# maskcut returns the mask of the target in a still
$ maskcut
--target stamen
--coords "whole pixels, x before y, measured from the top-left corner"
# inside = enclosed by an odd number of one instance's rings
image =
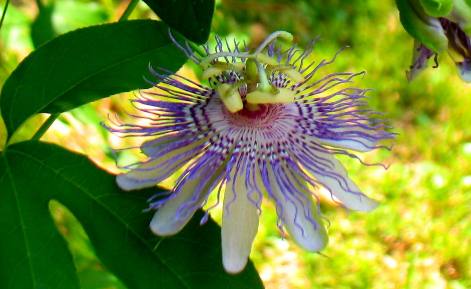
[[[264,54],[256,54],[255,59],[258,62],[273,66],[278,65],[278,62],[276,60],[269,56]]]
[[[276,65],[278,66],[268,67],[269,72],[270,71],[277,71],[281,72],[297,83],[305,81],[305,79],[303,75],[298,71],[292,68],[291,66],[287,65]]]
[[[204,79],[208,79],[212,77],[216,76],[226,71],[234,71],[240,73],[242,72],[245,66],[244,63],[240,62],[232,63],[216,62],[216,63],[204,70],[202,76]]]
[[[231,113],[235,113],[243,109],[243,104],[242,99],[237,89],[231,85],[229,84],[220,84],[216,89],[217,93],[219,94],[220,98],[225,106]]]
[[[296,96],[295,92],[290,89],[286,88],[278,88],[275,93],[269,92],[265,92],[260,90],[256,90],[248,94],[246,98],[247,102],[251,104],[284,104],[293,103],[295,100],[295,96]]]
[[[247,110],[252,112],[257,111],[260,109],[259,105],[251,103],[248,102],[245,106],[245,107]]]
[[[278,31],[269,35],[256,50],[254,53],[250,54],[246,52],[240,53],[234,52],[228,51],[230,52],[222,52],[214,53],[209,55],[205,58],[203,58],[200,64],[205,69],[209,67],[212,61],[218,58],[223,57],[236,57],[241,59],[245,59],[254,58],[263,62],[270,64],[276,65],[277,63],[272,59],[266,55],[260,54],[271,42],[277,38],[283,38],[289,41],[293,41],[293,37],[291,33],[284,31]]]
[[[255,56],[245,52],[242,53],[238,52],[218,52],[220,53],[215,53],[211,54],[201,60],[200,64],[204,69],[208,68],[211,64],[212,61],[221,57],[234,57],[242,59],[255,58],[253,57]]]

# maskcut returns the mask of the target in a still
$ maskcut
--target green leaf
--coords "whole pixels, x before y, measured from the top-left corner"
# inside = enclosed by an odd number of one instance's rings
[[[192,41],[202,44],[206,42],[209,36],[212,18],[214,10],[214,0],[143,0],[160,18],[170,26]]]
[[[21,156],[17,157],[19,167],[12,167],[10,162],[15,160],[14,153],[10,155],[3,155],[0,159],[0,237],[0,289],[29,289],[33,288],[62,289],[79,289],[78,281],[72,259],[65,242],[56,229],[49,213],[48,207],[49,197],[45,194],[38,192],[42,190],[50,191],[41,180],[41,170],[37,171],[39,177],[31,179],[31,175],[23,174],[22,169],[28,169],[28,161],[21,160]],[[32,165],[30,169],[38,169],[37,165]]]
[[[54,145],[31,141],[16,144],[9,147],[0,158],[0,237],[0,289],[58,288],[62,289],[77,288],[77,282],[70,255],[63,240],[54,228],[47,205],[50,200],[56,200],[68,208],[80,222],[87,233],[101,262],[130,289],[201,289],[253,289],[264,288],[252,264],[248,265],[245,271],[238,275],[230,275],[224,272],[221,259],[220,228],[211,220],[203,226],[198,225],[203,213],[198,213],[182,232],[172,238],[159,238],[151,234],[148,225],[153,213],[143,213],[147,198],[156,192],[158,188],[134,192],[122,192],[115,183],[115,177],[99,169],[85,157],[72,153]]]
[[[71,32],[60,36],[48,42],[32,53],[22,62],[6,81],[0,96],[0,109],[10,136],[28,117],[41,112],[53,113],[66,111],[86,103],[114,94],[151,86],[143,80],[143,76],[147,74],[149,64],[175,71],[186,61],[186,57],[174,44],[169,38],[167,26],[161,22],[146,20],[136,20],[89,27]]]

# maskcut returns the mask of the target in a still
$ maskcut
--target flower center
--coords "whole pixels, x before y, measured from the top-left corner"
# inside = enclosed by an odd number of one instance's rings
[[[252,119],[263,118],[268,114],[269,110],[272,105],[268,104],[262,104],[254,106],[253,107],[251,104],[245,103],[243,109],[237,112],[236,115],[238,115],[241,117],[249,118]]]
[[[228,121],[233,125],[238,127],[255,128],[266,128],[271,127],[277,123],[277,122],[283,114],[284,105],[280,104],[258,104],[255,109],[247,107],[245,104],[243,109],[235,113],[231,113],[226,109],[224,109],[224,113]]]
[[[203,78],[209,79],[213,79],[216,93],[221,100],[228,111],[234,114],[244,110],[247,110],[241,114],[248,115],[257,115],[257,112],[263,109],[257,106],[263,105],[278,104],[286,104],[295,102],[295,93],[291,89],[274,85],[270,80],[268,75],[275,72],[284,74],[285,78],[292,80],[295,83],[299,83],[305,80],[302,74],[291,65],[281,64],[280,59],[273,58],[273,55],[265,51],[271,42],[277,38],[284,38],[290,41],[292,40],[292,35],[283,31],[272,33],[253,53],[235,51],[231,52],[218,52],[207,56],[199,63],[203,68]],[[240,87],[244,84],[248,88],[242,96],[240,92]],[[218,61],[220,57],[224,57],[226,61]],[[232,61],[227,60],[232,57]],[[236,61],[236,57],[241,60]]]

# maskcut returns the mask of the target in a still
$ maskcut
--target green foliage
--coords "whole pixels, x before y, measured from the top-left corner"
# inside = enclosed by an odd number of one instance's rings
[[[220,289],[221,283],[227,289],[264,288],[251,264],[241,275],[231,276],[224,272],[220,256],[220,231],[217,225],[211,221],[202,227],[198,224],[203,214],[197,214],[192,222],[177,236],[163,239],[153,236],[148,228],[151,214],[142,212],[148,198],[155,193],[155,189],[130,193],[122,192],[115,183],[114,177],[96,167],[86,157],[74,154],[54,145],[31,141],[10,146],[0,159],[0,232],[3,237],[0,243],[0,288],[11,289],[49,288],[72,289],[79,288],[72,261],[64,241],[55,228],[48,210],[49,200],[56,200],[68,208],[81,223],[92,242],[97,255],[106,267],[118,276],[129,289],[179,288],[200,289],[202,284],[209,289]]]
[[[33,52],[22,62],[6,81],[0,97],[0,108],[8,131],[11,135],[26,119],[35,114],[42,112],[54,113],[66,111],[86,103],[118,93],[152,86],[143,79],[148,65],[155,65],[174,71],[178,69],[186,60],[184,54],[176,48],[168,36],[167,27],[160,22],[148,20],[134,20],[85,28],[59,36]]]
[[[170,1],[164,0],[143,0],[159,17],[171,27],[175,29],[191,41],[202,44],[206,42],[209,35],[214,6],[214,0],[174,0]]]
[[[15,152],[19,155],[14,156],[15,150],[11,154],[1,156],[0,167],[0,186],[2,190],[0,196],[0,230],[2,237],[0,244],[0,287],[10,289],[48,288],[55,289],[78,289],[79,287],[71,256],[67,249],[66,244],[57,231],[51,219],[48,209],[48,193],[54,194],[57,175],[50,175],[53,185],[48,187],[46,179],[36,177],[39,172],[45,173],[41,163],[32,163],[30,158],[35,156],[28,153],[22,156],[22,150]],[[29,174],[24,169],[34,169]]]
[[[157,238],[148,228],[152,212],[143,213],[149,197],[164,190],[156,188],[130,193],[121,191],[116,185],[114,176],[97,167],[88,159],[57,146],[36,141],[26,141],[6,147],[0,157],[0,289],[87,289],[109,288],[146,289],[200,289],[203,283],[205,288],[251,289],[264,288],[251,262],[241,274],[229,275],[224,271],[221,259],[220,229],[211,219],[204,225],[199,224],[204,213],[198,212],[181,233],[172,238]],[[92,26],[104,22],[109,16],[105,9],[91,2],[64,1],[43,3],[37,0],[39,13],[31,24],[31,39],[36,49],[19,64],[6,79],[0,97],[0,110],[10,137],[29,118],[43,112],[58,114],[114,94],[152,86],[144,78],[152,79],[147,71],[149,65],[177,71],[187,58],[169,37],[169,28],[162,22],[150,20],[136,20]],[[180,1],[178,10],[163,3],[150,2],[160,17],[191,40],[204,42],[208,35],[214,6],[214,1],[197,3]],[[4,42],[11,46],[15,27],[7,17],[8,34],[2,34]],[[96,255],[99,259],[95,263],[106,268],[99,269],[85,265]],[[29,21],[25,16],[21,26],[29,25]],[[186,19],[175,22],[172,18],[177,16]],[[89,241],[95,254],[84,244]],[[58,216],[60,211],[66,211],[63,218]],[[3,130],[0,135],[6,139],[6,134]],[[81,238],[88,241],[77,243]],[[0,63],[3,69],[3,54]]]

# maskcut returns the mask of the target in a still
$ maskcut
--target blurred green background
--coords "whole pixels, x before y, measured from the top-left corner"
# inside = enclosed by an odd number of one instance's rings
[[[268,289],[347,288],[471,288],[471,127],[471,86],[461,81],[456,73],[454,65],[447,55],[440,55],[440,67],[427,70],[411,83],[406,82],[405,71],[410,64],[413,43],[402,27],[393,1],[359,0],[253,1],[217,0],[212,32],[227,37],[236,37],[255,43],[274,30],[286,30],[292,32],[300,46],[319,36],[315,51],[316,59],[331,58],[341,47],[350,46],[329,69],[333,71],[367,71],[367,76],[357,81],[357,85],[374,89],[369,95],[370,106],[385,113],[398,135],[392,151],[380,151],[361,155],[367,161],[391,165],[387,171],[379,167],[365,167],[354,161],[342,158],[352,177],[367,194],[381,201],[381,205],[369,214],[348,212],[331,204],[323,203],[323,210],[330,223],[329,229],[330,243],[321,255],[304,252],[289,240],[282,239],[276,227],[276,212],[269,203],[265,204],[261,226],[251,256]],[[117,20],[129,1],[104,0],[94,1],[51,0],[47,1],[12,0],[0,34],[0,84],[4,81],[22,59],[37,46],[54,36],[80,27]],[[123,114],[131,109],[128,100],[133,94],[123,94],[93,103],[63,114],[53,125],[43,139],[89,155],[99,165],[117,173],[111,147],[122,147],[124,141],[107,133],[100,125],[111,113]],[[70,213],[58,203],[52,203],[51,208],[57,224],[73,251],[83,289],[124,288],[116,278],[104,268],[96,258],[86,235]],[[15,142],[30,138],[46,116],[38,116],[28,121],[14,137]],[[144,3],[140,3],[130,18],[155,18]],[[140,157],[131,153],[122,153],[118,162],[125,162]],[[191,67],[184,67],[180,73],[192,75]],[[38,14],[38,3],[44,7]],[[127,140],[125,145],[137,144]],[[219,218],[217,210],[213,217]]]

